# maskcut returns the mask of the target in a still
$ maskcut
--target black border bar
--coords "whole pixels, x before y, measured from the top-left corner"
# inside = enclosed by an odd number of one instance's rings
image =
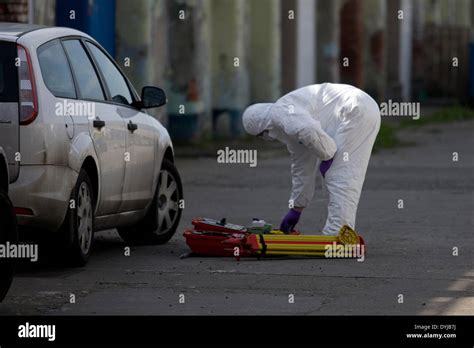
[[[0,347],[7,348],[12,344],[42,346],[64,344],[142,344],[221,344],[225,343],[232,344],[240,343],[267,344],[275,343],[292,345],[309,343],[344,344],[375,344],[446,345],[457,345],[474,346],[474,316],[287,316],[0,316]],[[18,338],[19,326],[28,323],[38,325],[55,325],[55,342],[50,342],[45,338]],[[426,334],[456,334],[456,338],[407,338],[407,334],[413,333]]]

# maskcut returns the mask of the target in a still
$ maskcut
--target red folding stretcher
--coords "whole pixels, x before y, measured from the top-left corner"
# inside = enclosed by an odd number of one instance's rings
[[[287,255],[315,256],[337,258],[353,258],[365,256],[366,250],[364,239],[348,226],[343,226],[337,236],[284,234],[277,230],[267,230],[263,233],[255,233],[255,228],[227,223],[224,218],[220,221],[204,218],[197,218],[192,221],[193,229],[187,229],[184,233],[186,242],[194,254],[209,256],[233,256],[237,258],[248,256],[262,257],[266,256]]]
[[[247,228],[241,225],[227,224],[225,218],[219,221],[205,218],[197,218],[192,220],[193,229],[189,229],[185,230],[184,235],[186,242],[194,254],[210,256],[234,256],[234,246],[224,242],[230,239],[237,240],[245,238],[247,232]],[[245,256],[244,252],[241,256]]]

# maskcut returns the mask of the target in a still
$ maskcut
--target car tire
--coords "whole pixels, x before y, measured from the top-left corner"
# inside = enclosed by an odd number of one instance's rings
[[[65,220],[61,229],[62,234],[67,240],[63,258],[70,266],[80,267],[86,264],[90,257],[94,240],[94,221],[95,199],[90,179],[86,171],[82,169],[81,170],[71,196]],[[69,206],[72,201],[74,202],[74,207]]]
[[[12,204],[8,196],[4,190],[0,189],[0,244],[6,245],[7,241],[11,244],[18,244],[18,235],[16,217]],[[14,276],[15,260],[10,258],[9,259],[1,258],[0,261],[0,303],[4,299],[11,285]]]
[[[154,199],[144,219],[133,226],[118,228],[119,234],[125,242],[137,245],[153,245],[164,244],[170,240],[176,231],[180,221],[182,211],[180,204],[183,197],[183,191],[182,182],[178,171],[175,166],[171,161],[164,159],[162,165],[159,175],[157,189],[156,187]]]

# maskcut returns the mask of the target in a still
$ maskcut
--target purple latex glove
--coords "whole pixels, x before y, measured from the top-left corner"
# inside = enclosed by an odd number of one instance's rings
[[[320,167],[320,171],[323,177],[324,178],[327,171],[328,171],[332,164],[333,160],[333,158],[330,159],[325,161],[323,161],[321,162]]]
[[[302,213],[298,211],[293,209],[290,209],[290,210],[283,219],[280,226],[280,231],[285,232],[283,233],[288,233],[292,231],[298,222],[301,214]]]

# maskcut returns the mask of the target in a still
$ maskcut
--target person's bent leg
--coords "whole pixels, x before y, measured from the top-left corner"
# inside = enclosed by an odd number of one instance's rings
[[[327,172],[324,180],[329,193],[328,214],[325,226],[323,229],[323,234],[328,235],[337,235],[342,225],[348,225],[352,228],[355,228],[356,217],[357,209],[366,173],[372,150],[380,125],[380,114],[374,111],[370,114],[361,118],[352,124],[348,124],[345,129],[338,133],[335,139],[338,149],[331,167]]]
[[[323,229],[323,234],[328,235],[337,235],[340,229],[344,225],[348,225],[352,228],[355,228],[356,215],[362,186],[363,184],[350,178],[337,178],[335,181],[333,177],[326,175],[326,186],[329,193],[328,212],[326,223]],[[337,167],[333,164],[334,168],[330,169],[336,169]],[[346,171],[347,176],[351,174]],[[362,172],[362,168],[357,171]]]

